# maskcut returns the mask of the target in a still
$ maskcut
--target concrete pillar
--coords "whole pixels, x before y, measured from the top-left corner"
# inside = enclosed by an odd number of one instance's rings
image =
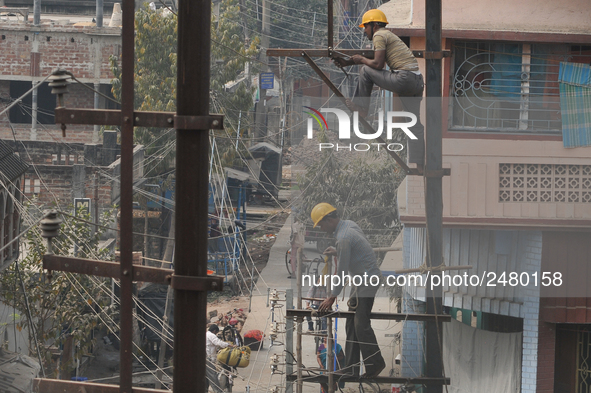
[[[102,166],[107,166],[111,164],[116,158],[119,152],[119,148],[117,144],[117,131],[105,130],[103,133]]]
[[[85,183],[86,173],[84,164],[73,164],[72,186],[73,198],[85,198]]]
[[[94,144],[85,144],[84,147],[84,156],[85,164],[90,165],[97,165],[99,164],[97,160],[98,158],[98,145]]]

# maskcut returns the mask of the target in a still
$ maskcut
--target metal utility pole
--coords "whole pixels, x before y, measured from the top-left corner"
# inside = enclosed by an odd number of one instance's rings
[[[267,126],[267,107],[265,106],[266,90],[261,87],[261,78],[259,73],[258,83],[259,101],[256,105],[255,118],[255,130],[254,135],[257,142],[264,140],[268,133]],[[270,45],[270,3],[266,0],[262,0],[262,20],[261,43],[261,47],[268,49]],[[265,52],[261,51],[259,58],[261,62],[267,64],[266,72],[270,71],[268,65],[268,58]]]
[[[133,165],[134,99],[134,45],[135,41],[134,26],[134,1],[128,0],[122,3],[122,53],[131,53],[131,56],[123,56],[122,61],[122,72],[121,77],[122,81],[121,130],[121,191],[120,206],[121,212],[120,227],[121,231],[120,240],[120,261],[120,294],[121,298],[132,298],[133,292],[133,278],[131,274],[133,266],[132,259],[133,241],[132,237],[133,227]],[[120,393],[131,393],[132,389],[133,333],[133,303],[120,301]]]
[[[35,26],[39,26],[40,22],[41,4],[41,0],[34,0],[33,9],[34,17],[33,19],[33,23]]]
[[[440,266],[443,262],[442,249],[442,180],[443,175],[442,166],[442,86],[441,67],[443,54],[441,44],[442,11],[441,0],[425,0],[426,14],[426,49],[425,53],[426,71],[426,143],[425,194],[427,245],[427,268]],[[426,321],[426,359],[425,376],[435,378],[443,376],[442,350],[442,326],[441,319]],[[436,286],[432,291],[428,282],[426,294],[427,314],[442,315],[442,287]],[[426,393],[441,393],[443,388],[441,385],[427,385]],[[441,274],[432,270],[431,281],[434,274]]]
[[[293,364],[294,360],[293,353],[293,339],[294,323],[293,318],[286,318],[286,352],[287,350],[286,359],[286,374],[291,375],[293,372]],[[293,289],[286,289],[286,309],[290,310],[293,309]],[[285,393],[293,393],[293,382],[286,381]]]
[[[103,17],[104,15],[103,10],[103,6],[104,0],[96,0],[96,27],[103,27]]]
[[[177,129],[176,176],[176,211],[180,213],[176,218],[175,275],[207,277],[208,199],[208,182],[209,128],[204,124],[200,129]],[[197,0],[193,1],[181,0],[179,4],[178,21],[178,49],[177,116],[209,116],[210,76],[210,45],[211,0]],[[206,356],[206,325],[203,321],[207,310],[207,291],[174,290],[175,301],[174,318],[175,323],[174,346],[174,393],[193,393],[205,390],[206,378],[204,360]],[[192,336],[196,338],[187,342],[186,338]],[[176,385],[178,381],[183,381],[181,386]]]

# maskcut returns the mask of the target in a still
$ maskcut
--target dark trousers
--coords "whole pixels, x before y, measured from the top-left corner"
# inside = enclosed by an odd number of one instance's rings
[[[370,314],[374,303],[374,296],[370,297],[359,297],[357,300],[357,305],[354,318],[348,318],[346,324],[346,332],[347,338],[345,350],[347,369],[347,373],[351,373],[356,376],[359,376],[360,351],[363,357],[366,373],[373,373],[376,369],[381,368],[385,365],[375,334],[371,326]]]
[[[422,75],[417,75],[409,71],[399,70],[377,70],[367,66],[362,66],[360,69],[358,84],[353,97],[353,102],[365,109],[369,111],[371,94],[374,84],[398,95],[404,107],[405,111],[411,112],[417,116],[417,123],[409,130],[419,139],[413,140],[408,137],[408,163],[424,164],[424,128],[420,121],[420,106],[424,87],[424,83]],[[403,121],[408,122],[409,118]]]

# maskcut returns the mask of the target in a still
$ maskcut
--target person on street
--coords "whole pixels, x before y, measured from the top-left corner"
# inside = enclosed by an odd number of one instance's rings
[[[325,299],[327,295],[326,288],[324,285],[320,286],[311,285],[308,291],[306,296],[309,298],[318,299]],[[321,303],[321,300],[308,300],[306,309],[310,309],[317,310]],[[307,316],[308,328],[309,331],[314,331],[314,324],[311,316]],[[327,323],[325,318],[321,318],[321,332],[325,332]]]
[[[325,250],[324,254],[337,255],[338,262],[336,275],[342,277],[346,274],[353,276],[374,276],[381,277],[374,251],[361,229],[355,222],[348,220],[341,220],[336,213],[336,208],[327,203],[319,203],[312,209],[311,216],[314,226],[319,226],[324,232],[333,233],[336,240],[336,248],[330,247]],[[371,285],[371,279],[358,286],[353,286],[348,304],[350,311],[355,311],[355,318],[348,318],[346,324],[346,333],[347,337],[345,350],[346,364],[346,372],[355,376],[359,376],[360,352],[361,352],[366,373],[361,378],[372,378],[378,376],[385,367],[385,362],[381,354],[374,331],[371,326],[370,316],[378,286]],[[321,312],[330,311],[337,297],[341,293],[345,282],[332,288],[328,298],[318,307]]]
[[[223,391],[219,385],[218,373],[216,368],[218,348],[225,348],[232,345],[223,341],[216,336],[219,331],[219,326],[212,324],[206,333],[206,393],[208,390],[210,384],[215,393],[222,393]]]
[[[334,59],[335,64],[340,67],[355,65],[362,65],[359,72],[358,83],[352,100],[346,99],[347,107],[352,111],[357,111],[361,117],[367,117],[370,104],[370,97],[374,84],[399,96],[406,111],[413,113],[417,118],[417,123],[410,129],[417,139],[413,140],[409,139],[408,162],[423,165],[424,159],[424,129],[420,121],[420,107],[424,86],[423,78],[419,70],[418,62],[411,51],[401,39],[393,33],[385,28],[388,22],[384,13],[377,9],[371,9],[364,14],[360,25],[368,39],[373,42],[374,50],[374,58],[370,59],[360,55],[354,55],[347,59],[338,57]],[[384,69],[386,64],[390,69]]]
[[[334,343],[336,348],[332,348],[333,357],[334,361],[334,367],[333,371],[339,371],[344,367],[345,363],[345,355],[342,348],[340,344]],[[320,367],[325,370],[328,370],[327,363],[327,351],[326,338],[322,338],[322,344],[318,347],[317,354],[317,361]],[[328,384],[321,383],[321,393],[328,393]],[[342,382],[338,382],[338,388],[343,389],[345,384]],[[337,391],[337,384],[335,381],[335,386],[334,391]]]

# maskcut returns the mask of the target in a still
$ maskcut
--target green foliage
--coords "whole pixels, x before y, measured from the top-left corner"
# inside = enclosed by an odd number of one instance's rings
[[[177,38],[177,17],[173,14],[160,11],[153,11],[146,7],[136,12],[135,19],[134,102],[134,109],[141,111],[165,111],[176,112]],[[156,159],[148,160],[150,166],[145,169],[147,173],[160,173],[168,171],[174,164],[174,131],[158,128],[136,127],[134,131],[134,142],[146,146],[146,156]],[[114,79],[112,80],[113,94],[117,99],[121,100],[121,72],[117,58],[111,56],[110,61]]]
[[[176,112],[177,56],[177,33],[178,25],[177,16],[164,9],[154,11],[146,7],[137,12],[135,18],[136,39],[135,44],[135,87],[134,106],[136,110]],[[245,66],[257,53],[258,37],[251,37],[250,41],[246,43],[239,21],[239,8],[236,0],[222,0],[219,18],[213,17],[211,30],[212,44],[211,48],[210,111],[225,114],[226,128],[236,130],[240,111],[250,111],[253,106],[252,95],[253,91],[247,79],[231,92],[225,92],[226,83],[239,79]],[[146,151],[150,164],[145,173],[159,174],[170,171],[174,164],[174,153],[175,133],[169,130],[136,127],[133,142],[146,145]],[[111,66],[114,76],[112,81],[114,97],[121,99],[121,72],[117,58],[111,57]],[[222,136],[226,136],[224,130]]]
[[[225,130],[216,131],[216,142],[222,158],[221,166],[242,166],[240,155],[236,154],[235,143],[239,119],[241,124],[240,131],[241,135],[247,135],[251,121],[248,116],[254,105],[253,98],[255,87],[251,86],[250,81],[244,73],[245,65],[249,63],[250,74],[255,74],[258,70],[259,64],[249,61],[257,57],[259,40],[258,36],[252,36],[247,40],[244,36],[240,21],[240,8],[237,0],[223,0],[220,5],[219,18],[214,15],[212,19],[211,37],[212,41],[211,52],[211,93],[210,111],[225,114]],[[226,91],[226,83],[242,80],[232,91]],[[243,146],[239,144],[239,149],[243,150]],[[244,157],[245,151],[241,151]]]
[[[68,371],[73,365],[75,360],[89,353],[94,340],[92,331],[104,326],[102,321],[110,321],[115,315],[115,309],[105,289],[110,290],[109,282],[105,279],[56,271],[51,272],[51,278],[43,272],[42,257],[46,250],[45,242],[34,229],[26,235],[22,260],[12,264],[0,277],[0,286],[15,290],[3,291],[3,296],[0,301],[16,308],[21,316],[17,321],[17,329],[21,332],[24,328],[28,332],[29,354],[37,359],[37,353],[30,321],[22,288],[24,285],[41,355],[45,363],[46,370],[51,369],[51,347],[60,347],[70,340],[77,349],[73,359],[60,365],[61,370]],[[74,255],[74,244],[78,242],[77,257],[107,260],[111,259],[108,250],[99,248],[99,239],[104,231],[99,228],[94,233],[88,224],[64,216],[59,236],[53,239],[53,248],[57,255]],[[105,213],[101,218],[101,224],[106,225],[111,221],[111,214]],[[83,215],[84,219],[91,220]]]
[[[335,206],[341,218],[355,221],[364,231],[373,247],[387,247],[391,245],[400,231],[396,201],[397,189],[399,185],[404,178],[404,174],[393,160],[386,156],[384,152],[364,153],[353,159],[350,155],[336,154],[326,151],[321,158],[308,166],[305,173],[298,181],[299,188],[303,190],[302,201],[299,211],[298,218],[303,221],[310,222],[309,213],[317,203],[327,202]]]

